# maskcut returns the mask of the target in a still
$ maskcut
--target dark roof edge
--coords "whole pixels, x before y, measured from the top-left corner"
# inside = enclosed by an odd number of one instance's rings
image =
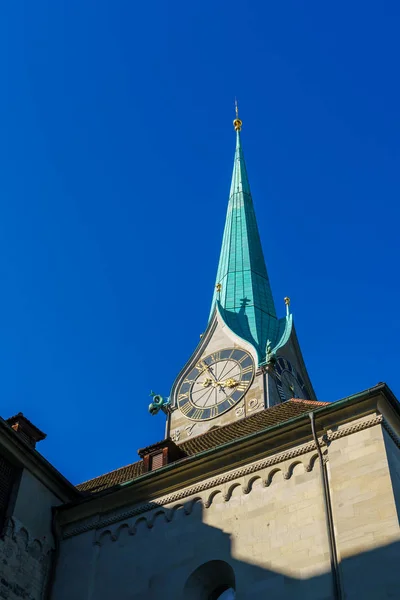
[[[18,433],[14,431],[9,423],[0,416],[0,427],[12,445],[16,446],[26,456],[31,460],[34,465],[44,472],[48,479],[64,492],[69,501],[82,498],[82,493],[67,479],[48,461],[35,449],[30,446]],[[26,465],[21,461],[24,467],[31,470],[34,475],[34,470],[31,465]],[[52,491],[59,497],[59,494],[53,489]],[[47,485],[42,479],[42,484]]]

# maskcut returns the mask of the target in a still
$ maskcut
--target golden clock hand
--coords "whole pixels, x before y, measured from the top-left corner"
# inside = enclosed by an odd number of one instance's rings
[[[239,383],[239,382],[232,378],[228,378],[224,383],[224,387],[232,388],[237,386]]]

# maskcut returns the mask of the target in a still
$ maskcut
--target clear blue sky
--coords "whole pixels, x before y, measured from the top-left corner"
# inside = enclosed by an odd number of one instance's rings
[[[137,460],[136,449],[163,438],[163,416],[148,416],[149,390],[168,394],[174,377],[189,356],[206,325],[222,235],[234,153],[233,102],[237,95],[244,124],[242,140],[268,269],[279,314],[284,315],[283,297],[289,295],[305,360],[320,400],[336,400],[385,380],[400,395],[398,298],[399,294],[400,100],[399,67],[399,2],[264,2],[88,0],[18,0],[3,3],[0,12],[1,126],[0,319],[1,416],[7,417],[21,410],[49,436],[38,448],[57,468],[75,483]]]

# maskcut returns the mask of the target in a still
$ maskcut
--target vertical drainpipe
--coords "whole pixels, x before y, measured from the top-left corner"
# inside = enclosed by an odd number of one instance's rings
[[[262,369],[263,385],[263,395],[264,405],[265,409],[270,407],[269,396],[269,383],[267,374],[267,370],[264,366]]]
[[[343,600],[342,592],[340,580],[339,565],[334,528],[334,524],[331,500],[328,476],[321,449],[316,433],[315,426],[315,416],[313,412],[310,412],[309,415],[313,437],[317,450],[319,459],[323,491],[323,496],[328,538],[329,543],[330,559],[332,576],[333,596],[336,600]]]
[[[171,410],[168,408],[167,407],[166,420],[165,435],[165,439],[169,438],[170,436],[171,415]]]

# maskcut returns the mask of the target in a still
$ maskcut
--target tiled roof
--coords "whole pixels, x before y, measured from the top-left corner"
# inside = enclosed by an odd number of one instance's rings
[[[180,448],[186,456],[192,456],[204,451],[220,446],[226,443],[246,436],[302,415],[317,407],[326,405],[329,403],[307,400],[293,399],[283,403],[264,410],[236,422],[212,429],[205,433],[179,444]],[[143,473],[143,462],[139,461],[78,485],[77,487],[79,491],[94,493],[134,479]]]
[[[76,486],[79,491],[84,492],[89,492],[94,493],[111,487],[118,484],[128,481],[137,477],[142,474],[143,461],[141,460],[103,475],[87,481]]]
[[[308,401],[294,399],[256,413],[248,417],[232,423],[211,430],[192,439],[190,439],[180,444],[180,448],[184,450],[188,456],[222,445],[230,441],[241,438],[274,425],[281,423],[310,411],[312,406],[317,407],[328,404],[326,402]]]

